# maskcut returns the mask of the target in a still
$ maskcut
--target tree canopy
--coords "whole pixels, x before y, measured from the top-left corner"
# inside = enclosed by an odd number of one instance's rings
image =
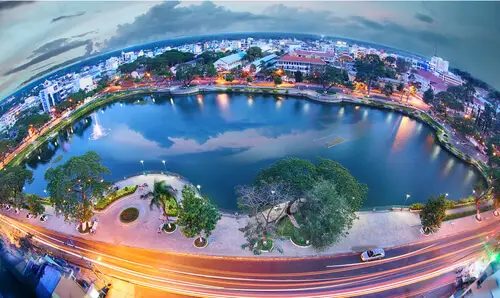
[[[33,173],[29,170],[22,166],[11,166],[13,167],[8,167],[1,171],[0,172],[0,203],[14,203],[14,205],[18,205],[23,200],[21,198],[24,185],[33,181]]]
[[[346,236],[348,231],[352,226],[356,216],[355,212],[357,209],[353,208],[348,197],[340,195],[337,191],[335,184],[324,180],[318,180],[308,192],[306,195],[306,203],[299,209],[300,219],[300,229],[304,234],[309,235],[310,241],[313,246],[318,249],[323,249],[339,241],[342,237]]]
[[[423,230],[427,233],[433,233],[439,230],[442,222],[446,216],[446,199],[444,195],[439,196],[430,198],[426,203],[420,213],[420,217]]]
[[[52,203],[57,211],[62,213],[67,220],[72,219],[78,220],[82,223],[90,220],[93,215],[93,202],[101,198],[109,188],[109,184],[103,180],[103,175],[109,173],[109,169],[101,164],[101,159],[97,153],[90,151],[81,156],[77,156],[73,157],[63,164],[55,168],[49,168],[45,175],[45,179],[48,183],[47,188]]]
[[[189,237],[201,236],[202,232],[207,238],[215,228],[217,223],[221,216],[217,208],[207,197],[203,197],[197,194],[194,187],[186,185],[182,191],[182,198],[181,207],[177,218],[177,222],[181,227],[183,234]]]
[[[246,52],[245,59],[249,61],[250,62],[252,62],[257,59],[263,57],[263,53],[261,48],[257,46],[251,46],[253,47],[249,47]]]
[[[372,83],[378,79],[386,74],[386,70],[383,62],[378,55],[374,54],[369,54],[361,58],[355,60],[356,78],[357,81],[361,81],[366,83],[368,87],[368,95],[371,89]]]
[[[308,78],[309,81],[322,85],[324,91],[327,91],[337,84],[344,84],[349,81],[347,73],[345,70],[328,65],[316,68],[310,75]]]

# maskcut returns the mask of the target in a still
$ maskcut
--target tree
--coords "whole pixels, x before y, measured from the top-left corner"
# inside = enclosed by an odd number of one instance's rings
[[[228,82],[230,82],[234,81],[235,78],[234,74],[230,73],[227,73],[224,78],[226,78],[224,79]]]
[[[396,62],[396,58],[392,56],[389,56],[385,57],[384,61],[390,65],[391,65]]]
[[[367,185],[361,183],[343,166],[339,163],[335,161],[327,159],[321,159],[316,166],[316,180],[323,180],[335,184],[337,193],[341,196],[347,198],[353,210],[359,210],[367,196],[368,190]]]
[[[423,94],[423,98],[424,102],[428,104],[432,104],[434,100],[434,92],[432,88],[430,86]]]
[[[186,185],[182,191],[182,196],[183,198],[177,219],[177,223],[182,227],[181,230],[185,236],[190,237],[198,236],[198,241],[206,241],[202,236],[202,232],[207,239],[215,228],[217,223],[221,216],[216,206],[212,204],[208,198],[198,195],[193,187]]]
[[[196,76],[201,74],[201,71],[199,65],[195,64],[189,64],[185,63],[187,64],[181,64],[177,65],[176,70],[176,79],[180,81],[182,81],[184,86],[189,86]]]
[[[48,183],[47,188],[51,202],[56,210],[64,215],[66,220],[74,219],[80,222],[82,232],[86,230],[86,223],[90,220],[93,215],[93,202],[103,197],[104,193],[108,190],[110,184],[103,180],[103,175],[109,173],[109,170],[101,164],[101,159],[97,153],[90,151],[81,156],[76,156],[69,159],[66,163],[55,168],[49,168],[45,174],[45,179]]]
[[[22,193],[24,185],[33,181],[33,173],[29,170],[22,166],[14,166],[5,168],[0,172],[0,203],[9,203],[15,205],[16,207],[20,207],[22,202]]]
[[[289,185],[282,182],[274,182],[270,183],[265,183],[255,186],[237,186],[236,191],[238,198],[238,207],[252,216],[256,222],[249,223],[249,229],[246,235],[250,245],[254,245],[258,238],[262,239],[267,242],[268,237],[274,234],[278,222],[285,213],[289,202],[293,200],[293,192]]]
[[[214,77],[217,76],[217,71],[214,65],[212,64],[208,64],[204,66],[204,76],[210,77]]]
[[[323,249],[330,245],[339,241],[341,237],[346,236],[348,231],[352,226],[355,219],[357,218],[355,213],[356,209],[349,203],[349,199],[339,194],[336,189],[335,184],[324,180],[319,180],[314,185],[311,190],[307,193],[305,202],[299,210],[301,216],[300,231],[310,237],[311,244],[318,249]]]
[[[366,83],[368,87],[368,96],[370,93],[371,87],[373,82],[375,81],[385,73],[384,63],[381,61],[379,56],[375,54],[369,54],[364,57],[360,59],[356,59],[355,63],[356,73],[356,80],[361,81]]]
[[[444,195],[439,196],[430,198],[426,203],[420,213],[420,217],[423,231],[427,234],[437,232],[446,216],[446,199]]]
[[[396,69],[397,73],[401,74],[405,73],[409,70],[410,66],[410,63],[404,59],[398,57],[396,60]]]
[[[263,55],[262,50],[261,48],[256,46],[251,46],[253,47],[249,47],[246,52],[245,59],[249,61],[250,62],[252,62],[257,59],[262,57]]]
[[[13,140],[5,139],[0,139],[0,164],[2,164],[4,163],[4,159],[14,147],[15,146],[15,142]]]
[[[456,97],[451,92],[447,91],[441,91],[435,95],[435,100],[439,103],[453,110],[459,111],[463,111],[464,107],[462,102],[456,99]]]
[[[479,180],[474,186],[473,192],[474,196],[476,210],[476,214],[475,216],[478,221],[482,220],[480,212],[480,209],[481,201],[485,196],[487,192],[486,186],[483,180]]]
[[[165,210],[165,202],[168,198],[169,197],[174,197],[175,199],[174,191],[171,187],[166,184],[165,181],[156,181],[155,179],[153,189],[152,198],[150,202],[150,209],[153,209],[155,207],[161,209],[166,218],[169,225],[170,225],[170,222],[169,215]]]
[[[387,96],[393,95],[392,94],[394,90],[392,83],[389,82],[384,84],[383,93]]]
[[[296,84],[297,83],[302,82],[303,80],[303,75],[301,71],[295,71],[294,76]]]
[[[280,182],[289,184],[291,188],[291,191],[295,196],[297,198],[302,195],[308,190],[309,190],[314,183],[316,172],[315,165],[308,161],[301,159],[292,157],[280,160],[276,162],[269,167],[259,172],[256,178],[256,184],[270,184],[276,182]]]
[[[34,194],[27,194],[25,197],[25,204],[29,213],[33,214],[36,218],[37,217],[45,212],[45,207],[41,202],[42,198],[39,196]]]
[[[273,79],[275,85],[279,85],[283,83],[282,78],[279,76],[275,76]]]
[[[329,65],[327,65],[315,69],[309,77],[309,81],[322,85],[323,91],[327,91],[337,84],[343,84],[349,81],[349,79],[346,71]]]

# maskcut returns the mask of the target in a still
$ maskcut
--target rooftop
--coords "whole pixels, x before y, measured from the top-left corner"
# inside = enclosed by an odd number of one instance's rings
[[[242,60],[246,53],[247,52],[243,51],[241,52],[237,52],[239,53],[232,54],[228,56],[220,58],[219,60],[225,63],[229,64]]]
[[[326,63],[320,59],[316,58],[311,58],[295,56],[288,54],[287,54],[278,59],[281,61],[293,62],[297,62],[313,64],[322,65],[326,65]]]

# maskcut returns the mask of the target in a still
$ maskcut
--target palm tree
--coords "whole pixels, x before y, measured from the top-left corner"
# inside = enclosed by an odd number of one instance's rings
[[[171,196],[175,198],[174,194],[175,190],[170,186],[166,185],[165,181],[154,181],[153,193],[151,194],[153,195],[150,204],[150,208],[156,207],[162,209],[167,222],[168,227],[171,228],[171,224],[169,216],[165,210],[165,200],[169,197]]]

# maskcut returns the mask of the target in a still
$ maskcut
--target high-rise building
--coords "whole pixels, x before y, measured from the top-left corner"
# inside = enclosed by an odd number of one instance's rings
[[[448,71],[449,66],[449,62],[439,57],[433,56],[432,58],[431,56],[430,65],[431,69],[439,73],[447,73]]]
[[[44,87],[39,93],[39,94],[38,98],[42,105],[44,112],[49,113],[51,109],[51,107],[55,106],[57,103],[61,101],[60,89],[57,83],[53,83],[49,81],[45,81],[44,83]]]

